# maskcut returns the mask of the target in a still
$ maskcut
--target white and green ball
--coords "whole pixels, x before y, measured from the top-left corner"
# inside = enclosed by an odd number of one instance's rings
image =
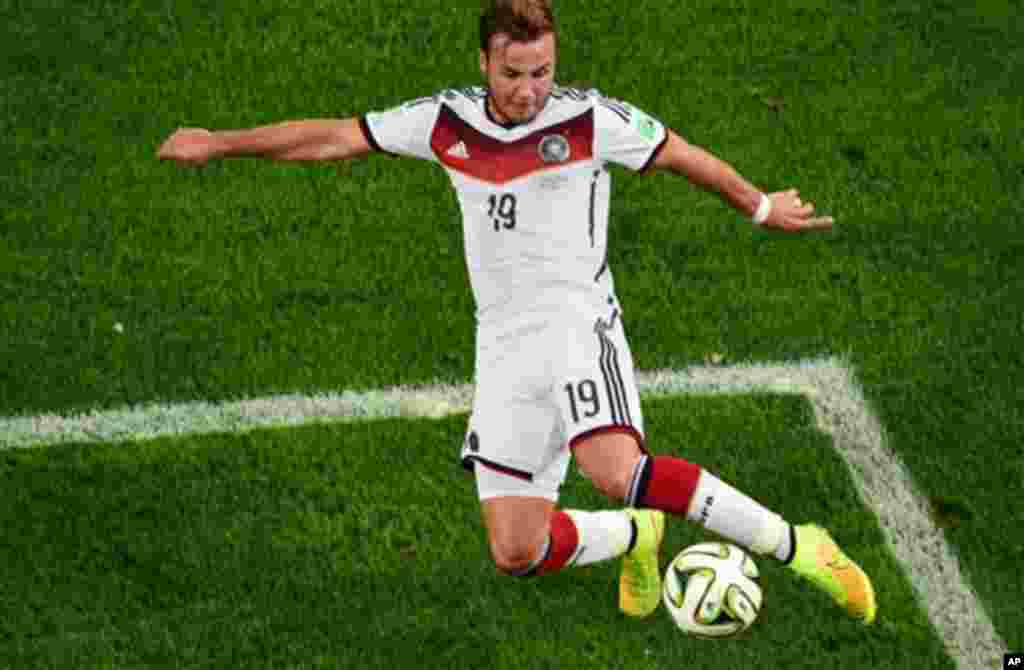
[[[759,582],[759,571],[753,559],[739,547],[728,543],[710,542],[693,545],[680,552],[669,565],[666,571],[663,590],[663,601],[678,627],[686,633],[703,638],[728,638],[743,632],[755,622],[763,602],[763,594]]]

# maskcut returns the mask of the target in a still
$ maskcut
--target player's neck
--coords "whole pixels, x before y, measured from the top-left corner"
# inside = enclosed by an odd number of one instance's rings
[[[485,101],[485,111],[489,120],[496,125],[509,129],[519,124],[511,121],[504,116],[495,106],[493,97],[489,91]]]
[[[524,121],[517,122],[511,120],[504,116],[494,104],[494,99],[489,89],[485,101],[485,112],[489,120],[493,123],[506,129],[510,129],[530,123],[537,118],[547,105],[547,99],[544,104],[533,117]]]

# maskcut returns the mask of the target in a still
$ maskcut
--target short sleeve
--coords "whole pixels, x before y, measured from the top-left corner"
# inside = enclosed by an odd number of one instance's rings
[[[595,153],[598,159],[620,165],[634,171],[643,171],[649,166],[667,139],[667,130],[661,122],[632,105],[613,99],[599,97],[595,103]]]
[[[411,100],[389,110],[366,113],[361,120],[361,125],[369,143],[374,148],[391,154],[429,160],[436,160],[430,145],[431,136],[440,108],[440,98],[436,96]]]

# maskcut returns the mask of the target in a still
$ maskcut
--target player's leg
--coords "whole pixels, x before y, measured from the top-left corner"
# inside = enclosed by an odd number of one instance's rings
[[[859,566],[847,557],[824,529],[814,525],[792,526],[780,516],[706,470],[681,458],[644,454],[632,436],[616,432],[592,434],[575,445],[574,452],[579,467],[604,493],[631,506],[658,509],[687,519],[758,554],[774,557],[825,591],[852,616],[871,624],[875,618],[877,606],[871,581]],[[623,464],[633,460],[632,468]]]
[[[789,561],[793,556],[792,528],[781,517],[699,466],[681,458],[670,456],[656,456],[645,453],[635,436],[614,430],[591,432],[574,441],[572,447],[579,468],[603,493],[630,506],[657,509],[685,518],[759,554],[770,554],[783,561]]]
[[[594,410],[587,422],[572,421],[582,414],[571,405],[575,398],[563,399],[563,416],[577,429],[570,432],[570,444],[580,470],[605,494],[632,507],[661,510],[694,522],[758,554],[775,557],[824,590],[853,615],[870,623],[875,618],[876,606],[870,580],[858,566],[847,558],[827,533],[814,525],[794,526],[741,491],[697,465],[677,457],[648,455],[643,447],[642,417],[631,355],[621,323],[600,319],[594,333],[599,344],[599,365],[589,374],[600,379],[605,392],[587,408]],[[628,591],[629,571],[639,569],[628,560],[624,562],[623,589]],[[606,412],[598,411],[601,406],[609,408]]]
[[[623,353],[609,335],[620,326],[618,310],[610,306],[607,315],[593,320],[568,318],[559,332],[561,337],[553,342],[552,350],[562,354],[554,365],[553,404],[559,409],[563,445],[569,445],[585,437],[601,434],[618,434],[625,439],[642,440],[642,414],[628,350]],[[629,515],[636,530],[636,539],[629,551],[624,554],[619,592],[620,609],[627,615],[641,617],[651,614],[661,602],[660,546],[664,535],[665,516],[658,510],[627,508],[624,512]],[[602,470],[580,468],[588,478],[607,477],[596,484],[597,488],[611,490],[627,487],[634,461],[627,452],[608,452],[609,459]]]
[[[477,465],[475,473],[489,545],[496,567],[503,573],[516,576],[529,576],[550,574],[571,567],[596,563],[618,557],[628,550],[636,537],[629,515],[620,510],[596,512],[560,509],[557,505],[557,493],[561,477],[552,477],[550,472],[542,473],[534,482]]]
[[[538,330],[532,330],[530,337],[504,336],[499,346],[481,347],[478,353],[477,382],[473,409],[461,455],[463,464],[474,472],[492,556],[501,572],[517,575],[548,574],[571,566],[593,563],[621,555],[634,540],[630,517],[621,511],[591,512],[558,509],[558,493],[567,473],[570,456],[563,439],[557,409],[550,403],[544,341],[536,342]]]
[[[573,450],[579,467],[604,493],[631,506],[658,509],[687,519],[758,554],[774,557],[828,593],[851,615],[871,624],[875,617],[877,608],[871,581],[859,566],[845,555],[826,531],[814,525],[792,526],[780,516],[706,470],[681,458],[645,454],[632,436],[619,432],[593,433],[575,444]]]

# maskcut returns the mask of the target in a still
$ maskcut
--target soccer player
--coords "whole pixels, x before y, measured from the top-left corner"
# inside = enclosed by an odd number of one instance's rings
[[[876,616],[876,602],[870,579],[818,525],[793,525],[705,469],[680,457],[649,454],[632,358],[606,252],[610,188],[609,163],[642,172],[668,171],[716,194],[756,224],[781,231],[827,230],[833,224],[794,190],[765,194],[741,177],[730,165],[692,144],[637,107],[599,93],[555,85],[557,28],[548,0],[492,0],[481,15],[479,65],[487,86],[446,90],[387,110],[345,119],[300,120],[242,130],[179,129],[159,147],[158,158],[196,166],[215,158],[251,156],[283,161],[341,161],[377,152],[437,162],[446,171],[457,193],[463,219],[465,253],[477,310],[475,397],[460,460],[474,474],[492,556],[499,571],[518,576],[542,574],[623,556],[619,606],[629,616],[646,616],[656,609],[662,591],[658,555],[667,513],[690,520],[760,555],[774,557],[826,592],[851,615],[869,624]],[[595,487],[626,508],[603,512],[559,508],[558,494],[571,458]]]

